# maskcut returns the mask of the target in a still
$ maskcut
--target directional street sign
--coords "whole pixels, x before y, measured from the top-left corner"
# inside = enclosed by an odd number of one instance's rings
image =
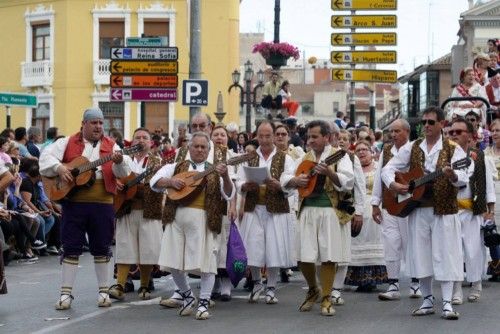
[[[331,26],[334,28],[397,28],[397,15],[353,15],[332,15],[331,20]]]
[[[110,82],[111,87],[116,88],[124,87],[145,88],[150,88],[154,87],[163,88],[178,88],[178,77],[175,75],[112,75]]]
[[[115,60],[111,62],[110,68],[112,74],[178,74],[178,61],[121,61]]]
[[[152,101],[163,102],[172,102],[177,100],[177,89],[123,89],[111,88],[110,93],[111,101],[144,101],[148,102]]]
[[[364,82],[372,82],[393,83],[397,82],[397,71],[383,70],[361,70],[353,69],[355,70],[343,69],[332,69],[332,79],[341,81]]]
[[[111,48],[111,59],[134,60],[177,60],[178,58],[178,51],[177,47],[159,48],[137,48],[128,47],[124,48]]]
[[[341,51],[343,52],[336,51],[332,51],[331,54],[331,62],[335,64],[356,63],[360,64],[365,63],[396,63],[396,51]]]
[[[147,37],[143,38],[139,37],[128,37],[126,40],[126,46],[129,47],[164,47],[168,46],[168,37],[164,36],[166,37]]]
[[[331,6],[332,10],[393,10],[397,9],[397,0],[331,0]]]
[[[17,106],[33,107],[37,107],[37,97],[34,95],[23,94],[15,93],[7,93],[1,92],[0,95],[0,105]]]
[[[331,36],[331,44],[334,46],[353,46],[360,45],[358,46],[367,45],[397,45],[397,33],[354,33],[350,34],[346,33],[332,33]]]

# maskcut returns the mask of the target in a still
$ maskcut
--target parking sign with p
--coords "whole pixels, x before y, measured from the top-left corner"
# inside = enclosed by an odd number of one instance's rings
[[[186,106],[208,106],[208,80],[183,80],[182,104]]]

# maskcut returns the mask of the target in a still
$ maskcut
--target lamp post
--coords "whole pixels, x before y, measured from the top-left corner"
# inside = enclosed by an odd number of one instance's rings
[[[257,76],[258,84],[252,88],[252,81],[254,74],[253,65],[248,59],[244,66],[244,75],[245,87],[242,87],[239,83],[241,77],[241,73],[236,69],[232,74],[232,78],[233,84],[229,87],[228,92],[230,93],[233,87],[236,87],[240,89],[240,106],[246,105],[246,132],[249,133],[251,132],[251,114],[252,106],[255,108],[257,104],[256,101],[256,95],[257,89],[263,87],[264,73],[261,69],[257,72]]]

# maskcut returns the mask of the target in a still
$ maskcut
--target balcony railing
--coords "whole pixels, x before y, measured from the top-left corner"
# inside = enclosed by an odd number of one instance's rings
[[[93,74],[94,84],[99,85],[109,85],[110,79],[110,60],[108,59],[100,59],[96,61],[94,61],[93,68]]]
[[[53,62],[49,60],[42,60],[44,61],[28,62],[21,62],[21,86],[24,87],[47,86],[52,86],[54,77],[53,66]]]
[[[399,106],[393,108],[379,119],[377,123],[379,129],[383,129],[385,128],[391,123],[395,120],[400,117],[401,111],[400,113],[400,108]]]

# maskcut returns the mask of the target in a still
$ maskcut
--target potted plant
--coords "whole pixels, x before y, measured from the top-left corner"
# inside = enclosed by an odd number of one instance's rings
[[[300,55],[298,48],[294,46],[287,43],[283,43],[261,42],[262,43],[254,44],[252,52],[255,53],[260,53],[262,57],[266,60],[266,63],[274,68],[278,68],[282,66],[286,65],[287,59],[291,57],[295,59],[295,60],[299,59]]]

